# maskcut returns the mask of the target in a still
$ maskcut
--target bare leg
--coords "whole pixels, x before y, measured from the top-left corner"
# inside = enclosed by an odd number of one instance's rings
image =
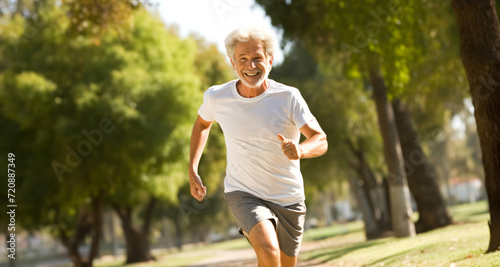
[[[269,220],[263,220],[252,227],[251,231],[248,235],[249,240],[253,247],[257,255],[259,267],[280,267],[280,253],[279,245],[275,228],[273,223]],[[288,266],[287,264],[282,266]]]
[[[281,252],[280,256],[281,262],[281,266],[285,267],[295,267],[296,265],[298,256],[292,257],[291,257],[287,255],[282,251],[279,252]]]

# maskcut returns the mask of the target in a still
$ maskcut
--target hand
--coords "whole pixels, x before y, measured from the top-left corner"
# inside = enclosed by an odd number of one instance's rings
[[[202,201],[203,199],[206,195],[206,187],[203,186],[200,176],[196,173],[194,172],[190,172],[190,180],[189,178],[190,184],[190,191],[192,196],[199,201]]]
[[[289,139],[286,139],[283,135],[279,134],[278,137],[281,142],[281,148],[284,154],[288,159],[293,160],[297,160],[301,158],[303,154],[303,153],[299,144],[293,140]]]

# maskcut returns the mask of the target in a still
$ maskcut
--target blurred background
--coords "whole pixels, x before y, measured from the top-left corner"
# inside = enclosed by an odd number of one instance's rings
[[[291,1],[215,0],[211,1],[67,0],[0,0],[0,156],[15,153],[16,261],[8,261],[5,241],[0,243],[0,266],[91,266],[94,259],[110,258],[129,263],[151,260],[157,255],[239,238],[236,224],[223,198],[223,183],[226,162],[223,135],[217,124],[213,127],[200,166],[200,174],[209,192],[203,203],[190,197],[187,170],[191,129],[206,88],[237,78],[224,51],[223,40],[230,31],[243,24],[259,24],[272,29],[281,41],[269,78],[298,88],[328,136],[329,151],[320,158],[302,161],[308,210],[306,230],[358,222],[367,240],[395,234],[391,225],[390,172],[384,159],[384,134],[395,131],[399,137],[388,140],[399,145],[410,197],[407,204],[412,208],[416,232],[421,233],[451,224],[453,220],[448,208],[460,204],[482,201],[486,198],[481,153],[466,76],[460,61],[458,31],[451,6],[443,1],[368,1],[362,3],[331,1],[323,6],[302,1]],[[382,85],[384,98],[393,111],[396,129],[379,123],[381,114],[377,109],[376,87]],[[9,240],[9,217],[3,211],[0,217],[0,239]],[[1,189],[1,205],[6,206],[7,190]]]

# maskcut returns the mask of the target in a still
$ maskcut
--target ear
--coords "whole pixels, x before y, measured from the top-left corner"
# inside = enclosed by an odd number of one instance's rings
[[[267,56],[269,57],[268,61],[269,59],[269,69],[273,68],[272,67],[272,65],[274,57],[272,56]]]
[[[234,70],[236,70],[236,67],[234,62],[233,59],[230,58],[230,61],[232,65]]]

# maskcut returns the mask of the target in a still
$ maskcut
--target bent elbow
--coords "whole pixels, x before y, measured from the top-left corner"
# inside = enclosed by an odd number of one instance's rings
[[[324,152],[326,153],[328,149],[328,142],[325,138],[325,145]]]
[[[323,143],[323,151],[322,151],[323,153],[321,154],[325,154],[327,152],[328,148],[328,142],[326,133],[323,133],[321,140]]]

